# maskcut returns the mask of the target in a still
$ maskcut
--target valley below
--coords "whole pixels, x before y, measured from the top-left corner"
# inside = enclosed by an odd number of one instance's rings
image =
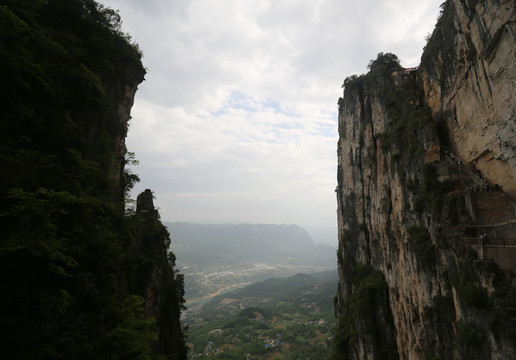
[[[236,225],[205,225],[185,223],[166,223],[171,235],[171,249],[177,257],[178,270],[184,277],[186,309],[182,314],[182,321],[186,328],[189,355],[190,359],[326,359],[330,358],[330,345],[333,337],[334,323],[333,300],[337,290],[336,249],[328,245],[315,244],[306,231],[295,225],[240,224]]]
[[[275,277],[286,277],[301,273],[314,273],[336,268],[336,249],[326,244],[315,244],[306,231],[297,225],[242,224],[206,225],[176,222],[166,224],[172,239],[170,250],[176,254],[179,271],[184,275],[186,305],[190,310],[195,309],[217,295],[259,281]]]
[[[225,266],[217,267],[210,269],[198,269],[193,266],[188,266],[179,269],[185,275],[185,291],[187,300],[186,305],[190,310],[194,310],[216,296],[226,292],[241,288],[254,282],[264,280],[273,277],[285,277],[300,273],[314,273],[326,270],[331,267],[325,266],[282,265],[278,264],[267,264],[262,263],[252,265],[239,267]]]
[[[189,309],[184,315],[183,322],[188,328],[187,334],[190,358],[195,359],[330,359],[330,346],[332,342],[334,326],[333,301],[337,285],[337,271],[333,270],[312,274],[298,274],[289,277],[269,279],[251,284],[213,297],[202,305],[198,304],[194,309]]]

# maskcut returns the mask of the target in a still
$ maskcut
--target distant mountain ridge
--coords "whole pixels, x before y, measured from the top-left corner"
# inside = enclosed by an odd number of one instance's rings
[[[165,223],[171,235],[171,248],[177,257],[177,263],[185,277],[185,289],[187,302],[199,300],[203,302],[222,291],[269,278],[290,276],[300,272],[311,273],[336,268],[336,250],[331,246],[323,244],[315,244],[307,232],[297,225],[243,224],[224,224],[210,225],[179,222]]]
[[[327,264],[329,267],[336,263],[335,251],[331,246],[324,244],[315,244],[307,232],[297,225],[243,224],[235,224],[207,225],[179,222],[165,223],[171,234],[172,242],[171,246],[181,263],[197,263],[201,262],[206,265],[216,265],[225,264],[229,265],[261,263],[311,265],[315,266]]]

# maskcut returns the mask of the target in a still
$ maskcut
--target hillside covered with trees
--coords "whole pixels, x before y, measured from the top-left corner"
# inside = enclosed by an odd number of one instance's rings
[[[216,297],[206,304],[197,312],[189,310],[184,318],[189,327],[189,337],[190,359],[304,359],[321,360],[330,358],[334,324],[333,299],[337,285],[337,271],[331,270],[323,272],[308,274],[298,274],[289,277],[268,279]]]

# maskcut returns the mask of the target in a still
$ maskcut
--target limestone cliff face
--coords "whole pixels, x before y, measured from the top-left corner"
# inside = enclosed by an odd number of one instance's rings
[[[117,112],[113,113],[115,117],[114,122],[119,130],[119,135],[114,144],[115,148],[113,152],[114,156],[110,167],[108,176],[111,182],[113,193],[117,193],[123,196],[124,188],[127,184],[124,183],[124,171],[126,150],[125,139],[127,135],[130,113],[138,86],[144,80],[145,70],[141,67],[137,67],[129,62],[125,71],[125,78],[127,82],[119,84],[116,88],[110,89],[111,93],[111,97],[114,105],[113,109]]]
[[[511,359],[516,358],[516,316],[512,309],[516,302],[513,277],[516,270],[509,264],[516,259],[516,252],[509,246],[516,236],[512,228],[515,217],[513,202],[516,188],[515,114],[516,94],[512,91],[516,77],[515,5],[513,1],[471,1],[449,0],[443,6],[443,13],[425,50],[419,71],[404,71],[396,63],[395,58],[382,54],[372,65],[368,75],[346,79],[344,95],[339,101],[338,181],[337,189],[339,240],[338,256],[340,281],[335,306],[338,322],[334,358],[365,359]],[[485,232],[491,241],[488,247],[477,246]]]
[[[514,91],[516,84],[516,16],[514,0],[487,0],[485,1],[455,1],[447,3],[448,11],[439,27],[448,27],[446,35],[440,29],[436,29],[431,40],[432,44],[423,56],[423,79],[426,101],[435,117],[442,117],[448,133],[450,143],[457,155],[465,161],[473,163],[489,178],[504,187],[505,191],[514,198],[516,194],[516,105],[514,98]],[[437,51],[439,44],[446,45]],[[444,34],[448,39],[440,39]]]

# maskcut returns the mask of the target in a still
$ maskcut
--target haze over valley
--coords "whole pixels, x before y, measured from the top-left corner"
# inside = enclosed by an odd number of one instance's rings
[[[0,126],[0,358],[30,360],[345,360],[455,360],[516,359],[516,2],[512,0],[176,0],[0,0],[0,98],[3,103]]]
[[[224,290],[228,290],[257,281],[273,277],[290,276],[300,272],[311,273],[336,268],[336,248],[325,244],[315,244],[306,231],[298,226],[294,225],[244,224],[197,224],[177,222],[175,223],[165,223],[171,235],[171,250],[175,253],[178,266],[185,277],[185,296],[189,307],[198,300],[202,302]]]

